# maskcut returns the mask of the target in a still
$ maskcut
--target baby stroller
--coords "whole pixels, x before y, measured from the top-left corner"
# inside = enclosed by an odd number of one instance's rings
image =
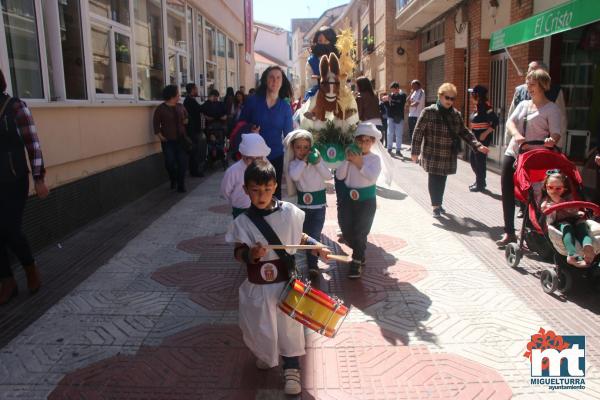
[[[585,269],[574,268],[566,262],[566,250],[562,242],[562,234],[555,226],[545,224],[545,215],[561,209],[574,208],[600,215],[600,206],[593,203],[581,201],[582,195],[582,179],[575,165],[563,154],[555,150],[544,148],[539,148],[524,152],[523,145],[542,145],[544,141],[529,141],[521,145],[514,175],[515,193],[515,198],[526,205],[520,237],[517,243],[510,243],[506,246],[505,253],[507,264],[514,268],[518,265],[522,257],[525,243],[527,249],[538,254],[544,259],[554,263],[553,267],[545,269],[540,276],[540,281],[544,292],[551,293],[558,289],[563,294],[568,292],[571,288],[575,274],[580,274],[590,277],[595,281],[599,278],[598,255],[591,266]],[[542,190],[546,172],[551,169],[558,169],[569,178],[573,200],[555,205],[542,212],[540,207],[542,200]],[[591,235],[594,239],[594,245],[596,254],[600,253],[600,225],[594,221],[588,221]]]
[[[207,164],[208,168],[213,168],[216,162],[220,162],[224,170],[227,169],[228,164],[225,151],[226,145],[226,122],[222,121],[214,121],[208,122],[207,120],[206,126],[207,148]]]

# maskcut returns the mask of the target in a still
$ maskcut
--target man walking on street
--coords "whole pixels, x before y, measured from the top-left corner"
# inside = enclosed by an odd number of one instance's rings
[[[185,124],[187,123],[187,113],[184,106],[179,103],[180,96],[178,87],[175,85],[168,85],[163,90],[163,96],[164,102],[157,107],[153,117],[154,133],[159,137],[165,160],[165,164],[171,183],[171,189],[177,188],[177,192],[185,192],[185,175],[187,163],[187,158],[183,144],[187,136]]]
[[[184,105],[188,114],[188,120],[187,131],[192,143],[192,148],[190,152],[189,163],[189,169],[191,177],[202,177],[204,176],[203,172],[206,155],[206,137],[201,131],[201,105],[197,102],[198,90],[196,84],[192,83],[188,83],[186,86],[187,95],[184,101]]]
[[[412,143],[412,139],[413,133],[417,120],[425,106],[425,93],[421,86],[421,82],[415,79],[411,83],[411,92],[409,96],[408,102],[409,108],[408,125],[409,133],[409,142]]]
[[[394,141],[396,142],[396,155],[400,156],[403,159],[401,152],[404,117],[404,110],[407,98],[406,94],[400,90],[400,86],[398,82],[393,82],[390,86],[390,90],[391,92],[386,101],[386,106],[388,119],[387,140],[387,145],[388,153],[392,153]]]

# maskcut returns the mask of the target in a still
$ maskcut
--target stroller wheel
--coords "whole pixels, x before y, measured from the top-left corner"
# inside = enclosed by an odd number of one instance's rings
[[[560,268],[557,275],[558,277],[557,289],[563,294],[567,294],[571,289],[573,284],[573,277],[570,271],[565,269]]]
[[[505,249],[505,256],[507,263],[509,267],[514,268],[518,265],[522,256],[522,251],[517,243],[509,243]]]
[[[552,269],[547,269],[541,272],[540,281],[544,292],[548,294],[553,293],[557,289],[558,285],[558,278],[556,272]]]

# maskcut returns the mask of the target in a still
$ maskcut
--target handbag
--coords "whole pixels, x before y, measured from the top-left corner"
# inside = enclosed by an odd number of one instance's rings
[[[271,227],[265,220],[264,218],[251,208],[250,208],[245,211],[245,213],[269,243],[273,245],[282,245],[282,243],[277,235]],[[273,249],[285,266],[288,272],[289,278],[295,277],[299,275],[297,270],[294,256],[281,249]]]

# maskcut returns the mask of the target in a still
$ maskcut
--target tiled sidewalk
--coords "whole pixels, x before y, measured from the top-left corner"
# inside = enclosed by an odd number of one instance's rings
[[[382,191],[367,256],[368,267],[361,281],[348,281],[344,265],[323,265],[319,286],[354,307],[335,340],[307,332],[307,355],[303,360],[303,399],[415,399],[600,398],[597,343],[598,317],[594,309],[544,295],[534,278],[500,266],[503,257],[486,235],[498,214],[491,211],[500,204],[488,196],[467,194],[461,183],[470,177],[463,163],[459,175],[450,179],[447,200],[449,215],[443,222],[434,220],[424,202],[426,178],[417,165],[397,163],[404,182],[403,191]],[[276,399],[283,398],[281,371],[257,372],[252,356],[243,344],[237,324],[237,287],[246,273],[232,258],[231,247],[223,242],[223,234],[231,217],[216,195],[221,174],[215,174],[160,217],[90,277],[0,351],[0,399]],[[556,330],[558,334],[588,334],[586,389],[581,392],[554,392],[529,385],[529,361],[522,356],[529,338],[541,327]],[[323,240],[342,251],[334,241],[336,226],[335,207],[329,207]],[[587,325],[584,332],[563,323],[570,318],[580,318]],[[533,261],[525,260],[525,268],[535,268]],[[497,185],[497,176],[491,176],[490,186]],[[331,194],[327,201],[333,206],[335,199]]]

